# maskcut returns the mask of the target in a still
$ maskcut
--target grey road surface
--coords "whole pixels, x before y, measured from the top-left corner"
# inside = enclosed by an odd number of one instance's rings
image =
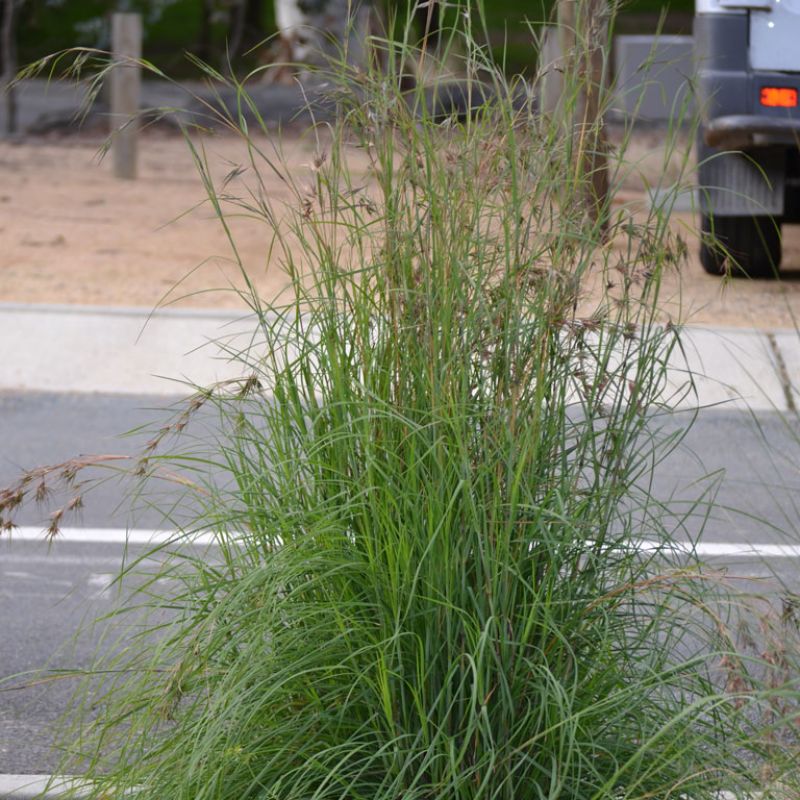
[[[728,542],[779,541],[782,532],[796,533],[800,543],[800,421],[790,415],[761,411],[757,414],[722,406],[701,410],[695,420],[688,410],[653,419],[650,427],[662,437],[679,432],[693,422],[689,432],[656,469],[653,493],[661,499],[670,499],[675,508],[689,514],[698,498],[714,498],[716,507],[708,520],[699,517],[704,505],[697,505],[687,521],[687,533],[694,536],[703,525],[703,540]],[[94,393],[53,393],[0,391],[0,487],[8,485],[24,470],[44,464],[54,464],[81,454],[138,455],[156,430],[183,408],[174,398]],[[123,527],[160,528],[165,525],[162,515],[142,502],[133,514],[123,498],[132,485],[114,478],[113,469],[93,473],[108,477],[107,482],[92,491],[76,522],[85,527]],[[20,525],[47,523],[47,509],[32,507],[20,514]],[[208,417],[198,419],[183,444],[191,451],[193,433],[202,438],[214,421]],[[170,494],[161,494],[160,498],[166,507]]]
[[[188,404],[180,398],[142,395],[0,391],[0,488],[13,485],[25,472],[42,467],[57,467],[73,459],[102,457],[102,465],[80,470],[78,478],[92,487],[79,510],[64,515],[63,525],[91,528],[130,528],[161,529],[174,527],[175,519],[166,520],[160,509],[170,509],[186,491],[178,485],[165,480],[153,482],[146,496],[131,500],[137,494],[138,482],[131,474],[137,461],[145,452],[147,444],[163,426],[176,422]],[[26,504],[14,519],[18,525],[47,527],[50,514],[83,492],[64,485],[58,476],[63,470],[55,468],[44,481],[49,491],[45,502]],[[216,430],[213,413],[201,409],[192,414],[192,423],[184,429],[178,448],[170,448],[174,440],[167,436],[161,449],[198,456],[200,448],[205,452]]]
[[[110,544],[98,545],[12,541],[0,540],[0,773],[42,773],[56,768],[57,755],[50,746],[56,721],[64,711],[73,688],[71,680],[57,677],[57,670],[86,667],[100,642],[104,627],[87,628],[84,636],[72,641],[81,623],[108,612],[119,598],[111,583],[122,562],[122,546]],[[779,414],[716,408],[701,412],[687,436],[657,468],[652,491],[688,517],[684,521],[686,536],[695,536],[702,528],[704,543],[800,543],[800,516],[796,507],[800,493],[800,426]],[[0,487],[13,481],[21,469],[63,460],[80,453],[136,453],[149,436],[147,432],[120,439],[118,433],[141,426],[157,428],[173,400],[149,396],[0,392]],[[88,500],[79,523],[87,527],[163,527],[163,520],[154,510],[145,508],[132,518],[123,502],[125,487],[113,478],[99,487]],[[798,589],[796,558],[781,558],[766,562],[738,560],[737,567],[750,575],[767,575],[774,569],[788,585]],[[652,421],[665,434],[680,430],[689,419],[685,412]],[[41,517],[34,508],[19,520],[28,526],[40,523]],[[715,507],[706,520],[707,507],[697,497],[715,497]]]
[[[29,774],[49,772],[55,769],[58,756],[52,746],[54,734],[76,688],[76,679],[63,672],[88,666],[103,643],[104,626],[92,624],[93,620],[111,611],[120,598],[113,581],[121,565],[121,548],[113,545],[68,545],[50,548],[44,543],[23,542],[11,543],[0,541],[0,773]]]

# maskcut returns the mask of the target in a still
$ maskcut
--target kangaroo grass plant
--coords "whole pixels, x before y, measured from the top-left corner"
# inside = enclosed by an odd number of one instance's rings
[[[136,468],[145,477],[157,468],[184,471],[194,518],[160,554],[162,566],[130,598],[149,621],[96,667],[103,680],[77,702],[64,758],[94,779],[92,797],[378,800],[607,800],[621,798],[713,798],[722,789],[744,795],[789,781],[793,765],[796,676],[788,643],[781,654],[780,681],[766,659],[735,648],[735,613],[722,576],[675,550],[682,520],[649,491],[651,471],[677,440],[661,432],[667,362],[679,348],[678,329],[657,323],[660,276],[681,258],[663,206],[637,219],[613,198],[627,168],[622,152],[608,159],[609,196],[592,197],[591,154],[604,143],[599,124],[576,113],[585,70],[565,77],[565,110],[558,119],[539,115],[526,86],[506,79],[473,40],[470,15],[460,15],[449,35],[463,54],[462,96],[482,99],[469,113],[443,113],[430,86],[407,89],[395,66],[423,58],[403,37],[376,41],[379,57],[368,69],[341,67],[326,77],[338,114],[314,133],[317,149],[306,178],[289,173],[260,133],[258,109],[242,83],[232,82],[239,106],[219,116],[246,145],[252,194],[238,197],[215,185],[197,139],[187,138],[221,224],[238,212],[263,218],[271,252],[291,279],[288,294],[273,304],[244,292],[259,328],[249,347],[230,352],[242,365],[242,382],[206,389],[189,402],[216,412],[217,432],[182,447],[191,411],[161,430]],[[293,192],[288,208],[272,203],[258,180],[266,169],[276,171]],[[198,531],[213,531],[218,546],[201,556],[189,546]],[[585,283],[600,273],[607,290],[586,311]],[[347,159],[360,150],[369,158],[367,176],[354,173]]]

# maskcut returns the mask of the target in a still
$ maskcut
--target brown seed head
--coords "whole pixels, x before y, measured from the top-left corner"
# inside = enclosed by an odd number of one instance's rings
[[[64,513],[64,508],[57,510],[50,515],[50,522],[46,532],[47,537],[51,539],[55,538],[60,532],[60,524]]]

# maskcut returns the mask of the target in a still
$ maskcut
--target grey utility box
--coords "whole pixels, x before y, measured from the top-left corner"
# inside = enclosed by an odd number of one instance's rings
[[[691,95],[691,82],[694,72],[693,37],[672,35],[655,36],[643,35],[617,35],[614,40],[615,112],[626,117],[635,117],[639,120],[658,122],[679,119],[682,115],[687,122],[694,110],[694,99]]]

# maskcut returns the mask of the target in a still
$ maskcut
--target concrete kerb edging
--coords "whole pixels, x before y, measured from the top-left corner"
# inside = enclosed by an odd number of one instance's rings
[[[67,796],[75,799],[88,796],[92,785],[77,776],[55,776],[43,774],[35,775],[0,774],[0,800],[61,800]]]
[[[67,796],[76,800],[89,795],[92,787],[91,783],[77,776],[25,775],[0,774],[0,800],[64,800]],[[723,790],[716,793],[716,800],[740,800],[735,793]],[[760,800],[760,794],[756,794],[741,800]]]
[[[772,410],[782,412],[789,410],[787,399],[790,390],[786,383],[788,378],[779,366],[785,361],[783,353],[779,351],[775,334],[751,329],[687,327],[682,328],[681,350],[673,352],[668,383],[673,390],[678,390],[691,379],[696,395],[685,398],[678,406],[683,408],[716,406],[744,410]],[[800,348],[800,338],[796,338],[793,346],[789,338],[784,340],[784,347]]]
[[[254,345],[255,313],[247,309],[236,310],[110,307],[0,303],[0,390],[185,396],[191,387],[211,385],[218,381],[241,378],[241,364],[232,363],[230,354]],[[673,353],[666,396],[684,397],[675,407],[688,408],[717,407],[784,412],[800,407],[800,334],[790,330],[763,331],[746,328],[691,326],[682,327],[682,351]],[[695,390],[691,394],[681,391],[691,383]]]
[[[185,396],[193,386],[209,386],[221,380],[241,377],[241,366],[231,363],[230,354],[248,348],[257,325],[255,311],[239,311],[127,308],[52,305],[0,304],[0,390],[54,392],[97,392]],[[277,319],[276,315],[266,314],[268,320]]]
[[[45,315],[76,315],[89,316],[132,317],[141,319],[143,323],[148,319],[157,318],[214,320],[224,323],[233,323],[256,318],[253,310],[241,311],[207,308],[174,308],[166,306],[153,309],[139,306],[110,306],[75,304],[49,304],[10,302],[0,302],[0,315],[7,313],[25,313]]]
[[[80,776],[67,775],[31,774],[0,774],[0,800],[78,800],[89,797],[95,787],[93,783]],[[123,795],[132,797],[136,795],[136,790],[126,790]]]

